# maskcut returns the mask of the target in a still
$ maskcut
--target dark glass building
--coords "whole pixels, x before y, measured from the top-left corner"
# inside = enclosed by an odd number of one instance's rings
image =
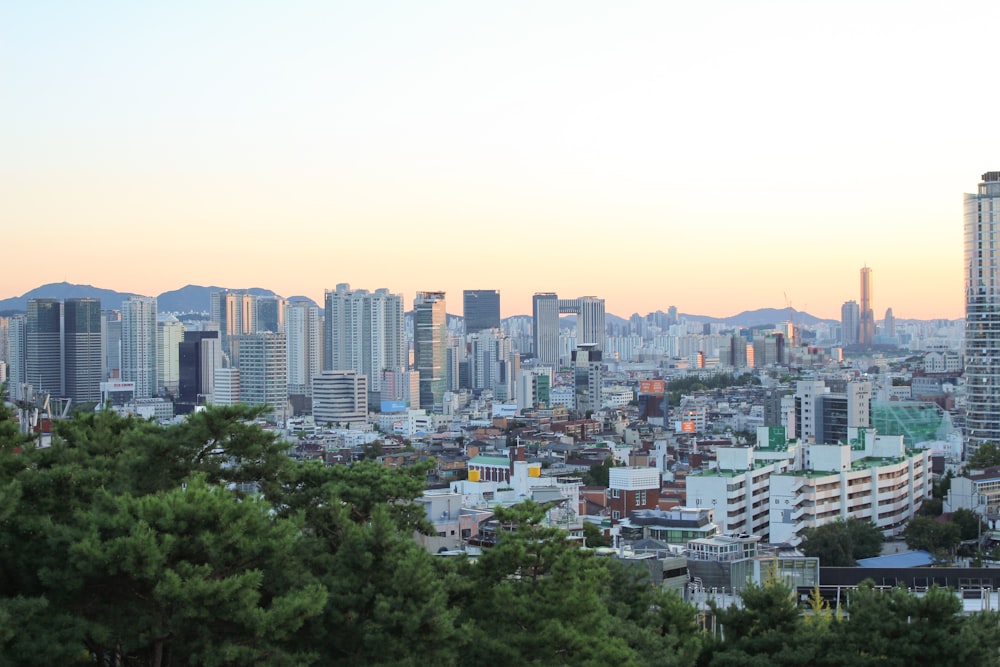
[[[500,312],[500,293],[496,290],[464,290],[463,295],[463,313],[466,335],[489,329],[500,328],[501,319]]]
[[[63,307],[64,313],[65,391],[65,396],[77,403],[97,402],[101,400],[100,384],[104,378],[104,348],[102,330],[101,301],[96,298],[70,298],[65,300]]]

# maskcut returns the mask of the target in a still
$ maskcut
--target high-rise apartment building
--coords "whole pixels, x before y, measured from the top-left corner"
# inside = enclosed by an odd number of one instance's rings
[[[284,322],[287,348],[288,391],[290,395],[311,396],[312,379],[322,371],[322,351],[321,320],[318,308],[310,302],[302,300],[289,302],[285,308]]]
[[[62,329],[63,304],[60,300],[51,298],[34,298],[27,301],[25,342],[26,346],[25,366],[27,383],[32,385],[36,392],[48,392],[53,398],[64,397],[64,367]]]
[[[422,291],[416,293],[413,312],[414,330],[414,368],[419,372],[420,404],[424,409],[430,410],[442,404],[444,394],[447,388],[447,370],[446,366],[447,332],[445,293]]]
[[[846,346],[855,345],[859,342],[860,318],[860,311],[859,304],[855,301],[851,300],[842,304],[841,315],[841,343]]]
[[[122,303],[121,372],[123,381],[135,383],[135,395],[137,399],[154,397],[157,390],[157,303],[156,297],[133,296]]]
[[[866,266],[860,270],[860,315],[858,343],[863,347],[868,348],[875,344],[875,320],[873,306],[873,296],[872,269]]]
[[[27,324],[25,315],[15,315],[8,319],[8,353],[7,360],[8,366],[7,373],[8,393],[12,400],[20,400],[24,398],[23,391],[24,385],[27,381],[26,368],[26,336]]]
[[[256,311],[254,296],[244,292],[224,290],[210,294],[211,320],[219,324],[220,339],[223,351],[227,356],[234,367],[238,364],[238,341],[241,336],[257,332],[255,317]]]
[[[533,309],[532,330],[534,355],[538,362],[548,365],[558,367],[560,358],[559,351],[559,299],[556,293],[535,293],[532,300]]]
[[[372,293],[365,290],[351,290],[350,284],[338,284],[336,289],[325,293],[324,354],[324,370],[353,370],[369,378],[369,391],[381,391],[381,374],[383,370],[405,369],[408,364],[402,296],[381,288]]]
[[[104,338],[103,364],[105,380],[121,379],[121,344],[122,324],[120,310],[104,310],[101,315]]]
[[[895,318],[894,315],[893,310],[890,306],[885,312],[884,323],[884,333],[887,338],[892,339],[896,336]]]
[[[496,290],[464,290],[463,295],[463,315],[466,334],[472,334],[480,331],[500,328],[501,323],[500,310],[500,293]]]
[[[104,346],[102,332],[101,301],[95,298],[68,298],[64,304],[65,396],[77,403],[99,402],[101,398],[100,384],[104,379]]]
[[[965,328],[966,428],[965,434],[967,454],[975,451],[984,443],[1000,443],[1000,364],[996,363],[1000,355],[1000,170],[983,174],[976,193],[964,195],[964,249],[966,309]]]

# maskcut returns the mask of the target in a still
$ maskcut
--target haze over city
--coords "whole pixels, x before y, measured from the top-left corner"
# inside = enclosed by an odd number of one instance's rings
[[[444,290],[457,313],[462,289],[499,288],[504,316],[530,313],[533,291],[602,296],[609,312],[624,315],[675,306],[682,312],[727,316],[749,309],[786,305],[837,320],[842,302],[858,298],[858,268],[874,268],[874,309],[880,315],[890,305],[898,318],[962,317],[962,192],[974,192],[981,173],[1000,167],[1000,135],[983,127],[1000,94],[982,81],[981,68],[993,59],[996,3],[735,3],[433,3],[38,3],[0,5],[0,146],[0,214],[4,230],[0,297],[17,296],[43,283],[63,281],[152,295],[190,283],[240,288],[254,286],[321,299],[338,283],[403,292],[408,303],[416,290]]]

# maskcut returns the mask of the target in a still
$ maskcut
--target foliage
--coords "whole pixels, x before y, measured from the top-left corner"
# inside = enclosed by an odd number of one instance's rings
[[[950,552],[961,542],[961,529],[959,525],[952,522],[942,522],[925,516],[917,516],[910,520],[903,532],[907,546],[914,550],[924,550],[930,552],[940,559],[946,559]]]
[[[790,589],[776,580],[744,590],[742,608],[712,609],[722,633],[715,637],[699,630],[698,611],[675,594],[651,586],[643,563],[600,557],[545,521],[546,507],[529,502],[495,511],[501,538],[476,561],[435,557],[419,546],[413,535],[432,529],[419,502],[428,468],[387,468],[371,460],[337,467],[291,461],[273,435],[253,423],[255,409],[212,409],[178,426],[166,427],[105,412],[79,415],[58,425],[52,448],[40,449],[20,435],[10,415],[0,410],[0,665],[172,665],[384,665],[561,664],[638,666],[998,664],[1000,624],[995,613],[964,617],[954,594],[933,589],[925,597],[864,587],[850,597],[849,614],[843,618],[814,591],[805,610],[799,609]],[[869,526],[847,522],[822,531],[846,556],[876,547]],[[911,537],[940,541],[936,526],[913,520]],[[965,518],[949,523],[958,538]]]
[[[960,540],[974,540],[980,537],[981,532],[985,525],[980,515],[969,509],[963,508],[959,508],[950,516],[950,521],[960,527]]]
[[[618,466],[613,457],[608,456],[598,465],[590,467],[584,474],[582,478],[583,484],[589,486],[598,486],[606,488],[609,487],[610,468]]]
[[[1000,446],[994,443],[982,443],[969,457],[967,463],[967,468],[979,470],[1000,465]]]
[[[882,532],[872,523],[851,517],[845,521],[839,520],[806,530],[800,548],[805,555],[819,557],[822,566],[832,566],[847,567],[855,565],[857,560],[879,555],[883,542]]]
[[[607,547],[611,546],[611,537],[605,535],[599,526],[586,520],[583,525],[583,533],[586,546],[591,548],[602,547]]]

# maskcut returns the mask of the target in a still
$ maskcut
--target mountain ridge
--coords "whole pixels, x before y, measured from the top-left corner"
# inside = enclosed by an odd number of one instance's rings
[[[139,294],[99,288],[89,285],[82,285],[63,282],[41,285],[20,296],[0,299],[0,315],[25,312],[28,300],[32,298],[56,298],[61,299],[85,297],[101,298],[102,306],[118,307],[122,301]],[[677,315],[690,322],[717,323],[741,327],[772,326],[789,320],[790,312],[794,323],[813,327],[819,323],[836,324],[837,320],[821,318],[800,310],[785,308],[762,308],[753,310],[745,310],[732,316],[724,317],[683,313]],[[210,293],[226,289],[233,291],[244,291],[257,295],[277,295],[271,290],[259,287],[243,288],[229,288],[188,284],[177,289],[166,291],[156,296],[159,312],[168,313],[208,312],[210,308]],[[606,317],[611,324],[627,324],[628,319],[607,312]],[[315,304],[314,300],[304,296],[291,296],[288,300],[305,300]],[[514,315],[503,319],[530,318],[530,315]],[[900,317],[899,322],[908,321]]]

